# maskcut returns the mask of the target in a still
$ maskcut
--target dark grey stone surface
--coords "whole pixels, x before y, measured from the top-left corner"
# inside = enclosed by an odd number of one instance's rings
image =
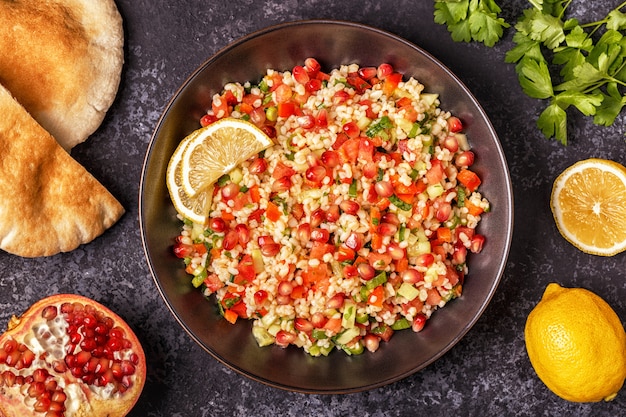
[[[492,49],[476,44],[453,43],[445,28],[434,23],[432,0],[362,1],[231,0],[226,2],[191,0],[166,1],[116,0],[126,25],[125,68],[118,96],[98,132],[71,153],[119,198],[128,211],[120,222],[95,241],[72,252],[42,259],[24,259],[0,252],[0,323],[6,323],[12,313],[20,313],[42,296],[62,292],[75,292],[97,299],[127,319],[143,343],[148,359],[148,380],[142,396],[130,416],[152,417],[239,416],[531,416],[618,416],[626,414],[626,390],[610,403],[580,404],[565,402],[551,393],[536,376],[526,356],[523,337],[525,319],[549,282],[588,288],[605,298],[626,321],[626,253],[608,259],[584,254],[565,242],[557,231],[548,205],[553,179],[572,162],[591,157],[608,158],[626,164],[623,113],[611,128],[595,127],[588,119],[576,116],[570,119],[570,145],[565,147],[543,138],[534,123],[544,104],[523,96],[512,65],[504,63],[504,54],[512,45],[512,32],[507,30],[505,40]],[[403,380],[381,388],[357,394],[320,396],[286,392],[249,380],[220,364],[195,344],[174,319],[157,292],[144,259],[138,225],[138,185],[146,147],[162,110],[180,85],[205,59],[237,38],[275,23],[312,18],[329,18],[361,22],[395,33],[427,50],[457,74],[484,107],[501,139],[513,180],[515,199],[515,231],[507,268],[493,300],[479,321],[453,349],[427,368]],[[615,2],[604,0],[593,2],[575,2],[579,13],[605,14]],[[501,2],[505,9],[504,17],[512,21],[528,3],[518,0]]]

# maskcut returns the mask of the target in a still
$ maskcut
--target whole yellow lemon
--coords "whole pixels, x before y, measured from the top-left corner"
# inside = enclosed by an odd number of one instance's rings
[[[525,327],[525,344],[530,361],[537,375],[550,390],[563,399],[574,402],[586,402],[609,401],[614,398],[623,385],[626,378],[626,332],[617,314],[602,298],[588,290],[580,288],[564,288],[555,283],[551,283],[547,287],[540,301],[528,316]]]

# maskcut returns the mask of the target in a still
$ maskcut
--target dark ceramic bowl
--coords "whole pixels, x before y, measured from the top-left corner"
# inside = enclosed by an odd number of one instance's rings
[[[278,388],[311,393],[349,393],[374,388],[397,381],[429,365],[450,349],[467,333],[483,312],[495,292],[505,266],[512,234],[512,193],[508,169],[497,135],[480,105],[458,78],[429,54],[418,47],[392,34],[359,24],[335,21],[300,21],[267,28],[238,40],[210,58],[187,79],[168,105],[158,123],[148,149],[140,185],[140,227],[147,260],[156,285],[175,318],[194,340],[217,360],[247,377]],[[363,66],[376,66],[385,61],[407,76],[413,76],[425,85],[427,91],[439,93],[443,109],[449,110],[462,119],[472,147],[477,156],[474,168],[484,181],[480,191],[491,201],[492,211],[483,217],[479,230],[487,238],[483,253],[469,257],[470,272],[466,279],[462,296],[434,314],[422,332],[401,331],[374,353],[351,356],[335,351],[327,357],[312,358],[298,348],[258,347],[251,333],[251,324],[241,321],[233,326],[220,317],[212,300],[208,301],[190,285],[190,277],[184,272],[181,260],[172,255],[172,244],[181,226],[167,192],[165,178],[167,163],[179,141],[199,126],[198,120],[210,106],[212,96],[228,81],[258,81],[268,68],[288,71],[308,57],[315,57],[326,71],[342,64],[357,63]]]

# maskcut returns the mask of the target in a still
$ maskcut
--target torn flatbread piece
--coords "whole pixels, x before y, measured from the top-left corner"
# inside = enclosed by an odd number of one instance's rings
[[[100,126],[117,93],[124,59],[123,47],[124,37],[122,20],[114,0],[0,0],[0,84],[4,85],[36,120],[67,150],[84,141]]]
[[[22,257],[41,257],[69,251],[91,241],[113,225],[124,214],[124,209],[114,196],[81,165],[66,152],[45,129],[40,126],[4,87],[0,87],[0,249]]]

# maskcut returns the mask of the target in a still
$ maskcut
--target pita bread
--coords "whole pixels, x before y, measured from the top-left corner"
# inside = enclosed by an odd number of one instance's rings
[[[67,150],[84,141],[98,128],[115,97],[119,86],[123,61],[123,32],[122,19],[113,0],[0,0],[0,50],[2,54],[0,61],[0,84],[4,85],[36,120]]]
[[[91,241],[115,223],[124,212],[123,208],[104,186],[100,183],[66,152],[45,129],[41,127],[11,95],[8,90],[0,86],[0,173],[0,249],[24,257],[48,256],[61,252],[71,251],[80,245]]]

